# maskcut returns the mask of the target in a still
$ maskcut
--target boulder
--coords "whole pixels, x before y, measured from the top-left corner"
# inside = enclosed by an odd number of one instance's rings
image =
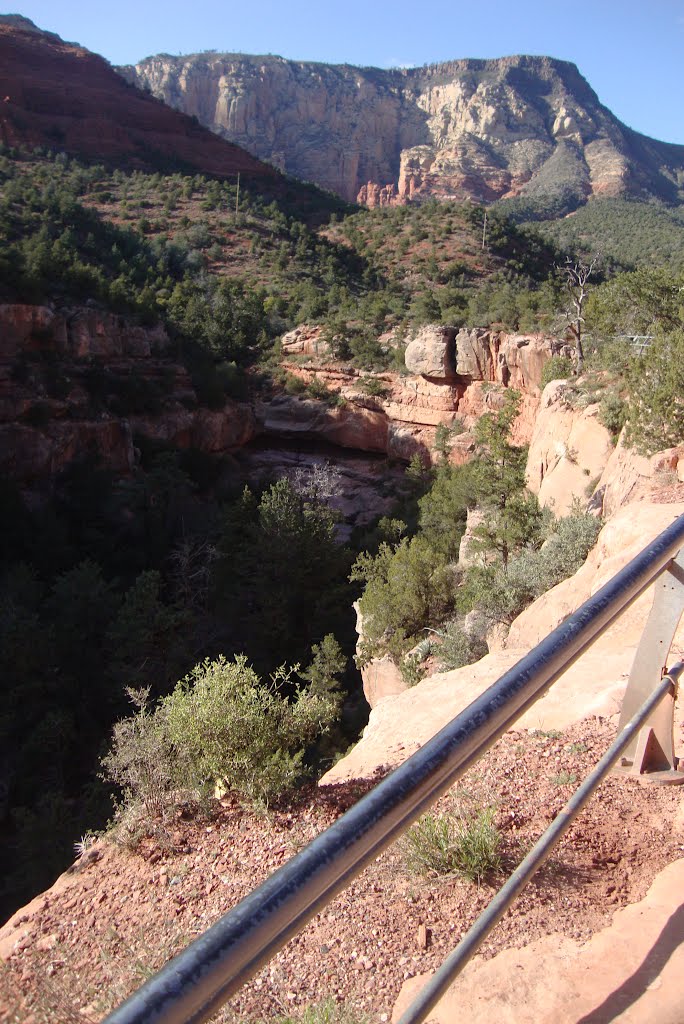
[[[407,346],[405,354],[406,367],[411,372],[437,381],[452,382],[456,377],[455,348],[456,329],[451,327],[435,325],[429,325],[422,328]]]

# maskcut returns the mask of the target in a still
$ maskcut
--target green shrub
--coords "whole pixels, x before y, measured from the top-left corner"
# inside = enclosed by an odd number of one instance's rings
[[[449,623],[442,635],[442,642],[438,650],[440,671],[450,671],[478,661],[488,653],[486,641],[480,637],[469,633],[456,621]]]
[[[125,806],[141,802],[148,815],[161,815],[175,789],[204,792],[219,782],[248,799],[268,801],[292,789],[304,772],[302,761],[305,748],[330,726],[338,710],[337,696],[320,686],[297,687],[291,700],[279,692],[284,684],[292,685],[290,671],[281,670],[267,683],[263,683],[241,655],[231,662],[222,657],[200,663],[152,712],[148,708],[146,691],[130,694],[138,705],[138,714],[115,725],[111,750],[102,760],[103,777],[122,788]]]
[[[115,724],[113,732],[112,747],[102,760],[102,778],[116,784],[122,791],[125,806],[140,802],[147,814],[152,817],[160,816],[167,806],[176,775],[176,760],[165,717],[149,708],[149,690],[139,690],[127,689],[129,696],[138,709],[136,714]]]
[[[553,356],[543,365],[541,380],[542,391],[550,381],[563,379],[567,379],[573,375],[574,371],[574,367],[571,359],[561,356]]]
[[[598,418],[610,433],[613,439],[616,440],[620,433],[626,421],[627,415],[627,404],[619,395],[614,392],[608,392],[602,399],[600,403]]]
[[[679,444],[684,434],[684,404],[681,399],[684,392],[684,330],[680,329],[656,337],[643,355],[632,363],[629,375],[630,396],[628,415],[628,440],[641,454],[649,454]]]
[[[500,863],[501,835],[496,825],[494,808],[488,807],[469,818],[458,816],[427,813],[408,831],[404,840],[405,856],[410,869],[426,873],[449,874],[458,874],[471,881],[479,882],[488,875],[498,870]]]
[[[371,377],[365,376],[359,380],[358,385],[359,389],[369,396],[383,398],[389,394],[389,390],[386,384],[381,380],[375,377]]]
[[[571,514],[551,523],[551,533],[538,551],[528,547],[510,559],[507,565],[474,566],[466,570],[458,598],[459,609],[464,613],[476,608],[492,623],[499,622],[509,624],[526,606],[579,569],[596,540],[602,523],[596,517],[573,508]]]
[[[339,1003],[332,997],[328,997],[320,1002],[307,1007],[300,1012],[272,1018],[259,1022],[259,1024],[368,1024],[369,1019],[367,1015],[358,1013],[345,1004]]]
[[[280,693],[283,684],[290,682],[291,673],[281,670],[267,683],[261,681],[241,655],[231,663],[221,656],[213,662],[207,659],[182,680],[161,706],[178,759],[179,779],[189,788],[198,789],[223,779],[230,789],[248,798],[268,801],[292,789],[303,773],[303,750],[317,736],[328,729],[336,714],[337,703],[332,696],[300,686],[291,701]]]
[[[365,552],[359,555],[352,569],[350,580],[365,581],[365,589],[359,603],[364,619],[365,647],[360,660],[364,662],[386,646],[396,656],[400,655],[430,622],[441,620],[453,605],[453,574],[450,568],[420,535],[409,540],[405,538],[395,546],[383,542],[375,556]]]

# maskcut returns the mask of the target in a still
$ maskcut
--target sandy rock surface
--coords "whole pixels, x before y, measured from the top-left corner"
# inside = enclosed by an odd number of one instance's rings
[[[505,649],[491,653],[475,664],[456,670],[432,675],[405,692],[382,700],[372,711],[363,736],[359,743],[323,777],[329,783],[372,776],[381,765],[399,765],[554,629],[684,511],[684,503],[658,505],[641,503],[623,508],[602,530],[596,545],[583,567],[572,577],[555,587],[523,612],[512,624]],[[519,728],[563,729],[589,714],[611,714],[618,711],[636,648],[652,602],[652,591],[644,593],[607,630],[517,722]],[[684,650],[684,629],[681,625],[673,646],[673,655],[680,656]],[[680,701],[677,711],[678,721],[684,714]]]
[[[598,419],[599,405],[594,404],[582,409],[573,409],[564,399],[565,381],[553,381],[544,389],[529,448],[527,482],[529,487],[538,497],[541,505],[551,507],[557,516],[566,515],[575,499],[586,502],[588,486],[595,486],[605,469],[614,447],[609,432]]]

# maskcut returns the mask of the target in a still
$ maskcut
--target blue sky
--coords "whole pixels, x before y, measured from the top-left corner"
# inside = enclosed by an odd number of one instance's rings
[[[122,0],[106,4],[89,0],[16,0],[17,6],[6,11],[26,15],[38,25],[100,53],[114,64],[134,63],[146,56],[166,51],[174,55],[209,49],[249,53],[272,53],[293,59],[380,66],[412,65],[468,57],[495,57],[519,53],[544,54],[573,61],[604,103],[626,124],[652,137],[684,145],[684,0],[590,0],[573,4],[556,0],[483,0],[397,0],[387,5],[371,0],[348,0],[332,4],[323,0],[199,0]]]

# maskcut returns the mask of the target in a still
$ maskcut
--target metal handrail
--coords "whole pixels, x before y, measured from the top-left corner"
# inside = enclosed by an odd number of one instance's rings
[[[105,1024],[200,1024],[210,1018],[275,952],[390,844],[445,791],[507,730],[632,602],[666,569],[684,542],[684,516],[680,517],[586,602],[414,754],[313,841],[170,962],[107,1018]]]

